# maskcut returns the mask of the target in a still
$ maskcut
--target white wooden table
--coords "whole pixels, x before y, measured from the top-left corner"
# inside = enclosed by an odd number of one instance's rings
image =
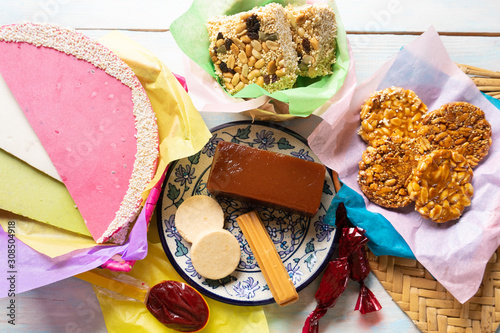
[[[354,53],[358,83],[364,81],[382,64],[402,47],[433,25],[439,33],[452,59],[457,62],[500,71],[500,2],[496,0],[469,1],[465,0],[437,1],[386,0],[382,1],[356,0],[336,0]],[[185,73],[183,56],[168,29],[173,21],[189,8],[191,1],[157,0],[85,0],[32,0],[16,1],[0,0],[0,25],[26,21],[48,22],[73,27],[92,38],[97,39],[112,30],[119,30],[153,52],[174,72],[181,75]],[[18,324],[14,328],[8,324],[4,315],[0,316],[0,332],[107,332],[97,300],[89,284],[73,277],[17,296],[18,312]],[[347,291],[342,295],[334,309],[329,311],[328,319],[322,321],[321,331],[372,332],[411,332],[417,329],[384,291],[374,276],[369,276],[368,286],[375,292],[383,307],[382,311],[362,316],[353,310],[357,295],[356,285],[351,283]],[[308,313],[314,305],[313,295],[320,281],[316,281],[301,293],[301,303],[283,308],[271,305],[265,307],[271,332],[300,332],[299,327],[286,325],[284,319]],[[202,114],[209,127],[224,120],[226,116],[218,114]],[[0,301],[0,308],[4,309],[5,299]]]

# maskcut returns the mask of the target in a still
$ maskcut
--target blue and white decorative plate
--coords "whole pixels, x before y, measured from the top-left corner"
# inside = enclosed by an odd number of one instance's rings
[[[179,274],[191,285],[203,294],[219,301],[236,305],[262,305],[274,302],[271,292],[262,274],[249,246],[236,221],[236,217],[247,212],[251,209],[257,210],[271,237],[297,290],[305,288],[325,267],[335,249],[336,239],[335,228],[322,222],[335,192],[331,172],[326,173],[322,202],[316,217],[310,218],[268,207],[250,207],[235,200],[224,198],[217,198],[225,213],[225,228],[234,234],[241,246],[241,260],[235,272],[225,278],[218,280],[205,279],[194,270],[190,256],[190,244],[181,237],[175,227],[175,215],[177,208],[185,198],[195,195],[209,195],[206,185],[214,153],[218,142],[228,141],[289,155],[308,160],[320,162],[307,145],[306,140],[294,132],[274,124],[242,121],[230,123],[214,129],[210,140],[199,153],[177,161],[171,164],[164,183],[162,195],[157,208],[159,234],[165,251],[170,261]]]

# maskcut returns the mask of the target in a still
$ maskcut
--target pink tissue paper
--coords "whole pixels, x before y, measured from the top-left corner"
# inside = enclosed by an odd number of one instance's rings
[[[432,27],[413,42],[401,50],[366,81],[357,87],[349,106],[333,104],[327,114],[336,114],[336,122],[322,122],[308,138],[311,148],[324,164],[338,172],[342,182],[362,195],[357,182],[358,164],[367,145],[357,134],[360,123],[360,107],[372,92],[392,86],[397,86],[413,90],[418,95],[431,111],[446,103],[456,101],[466,101],[482,109],[491,125],[493,142],[488,155],[474,170],[472,182],[474,189],[471,206],[465,209],[461,219],[440,224],[422,218],[413,205],[402,209],[385,209],[372,203],[365,198],[366,207],[369,211],[382,214],[404,238],[418,260],[459,302],[464,303],[476,293],[482,281],[486,264],[500,244],[500,175],[498,171],[500,163],[500,146],[498,145],[500,132],[500,112],[480,92],[474,84],[456,65],[450,58],[435,29]]]

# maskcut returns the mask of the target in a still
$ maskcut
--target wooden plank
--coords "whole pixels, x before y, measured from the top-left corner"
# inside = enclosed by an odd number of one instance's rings
[[[493,33],[500,34],[500,21],[492,13],[500,11],[500,1],[482,0],[473,1],[463,0],[458,0],[451,2],[446,1],[424,0],[419,1],[407,0],[368,1],[356,0],[336,0],[342,20],[347,30],[365,33],[370,32],[393,32],[397,31],[408,32],[422,32],[432,25],[440,32],[457,33]]]
[[[349,34],[348,37],[353,50],[358,81],[360,83],[371,76],[378,68],[400,50],[404,46],[412,42],[418,36],[408,35],[355,35]],[[500,63],[497,58],[500,53],[500,37],[453,36],[440,36],[452,60],[456,62],[475,66],[497,71],[500,70]],[[478,57],[478,52],[482,53]]]
[[[3,1],[0,13],[0,25],[28,21],[46,23],[53,23],[81,29],[123,29],[132,30],[136,29],[159,30],[166,30],[174,20],[189,8],[191,1],[181,1],[169,0],[165,1],[149,0],[136,1],[132,0],[109,0],[105,1],[97,0],[76,1],[68,0],[26,0],[24,1]]]
[[[421,1],[403,0],[370,1],[362,0],[336,0],[346,30],[364,33],[377,32],[421,32],[427,30],[429,26],[434,25],[438,31],[449,33],[495,33],[500,35],[500,20],[491,13],[500,12],[500,2],[493,0],[479,0],[475,1],[459,0],[452,2],[427,0]],[[27,0],[23,1],[4,1],[0,13],[0,24],[8,24],[23,21],[49,22],[82,29],[119,29],[132,30],[136,29],[163,30],[168,28],[174,19],[178,17],[188,9],[192,1],[182,1],[168,0],[164,1],[150,0],[135,1],[131,0],[109,0],[105,1],[95,0],[78,1],[64,0]]]
[[[16,294],[15,299],[17,308],[15,326],[10,324],[4,319],[0,320],[0,332],[6,332],[88,332],[103,333],[107,332],[100,306],[98,300],[95,295],[91,284],[76,278],[69,278],[37,289],[20,294]],[[7,305],[8,298],[0,299],[0,304],[3,308]]]
[[[400,50],[404,46],[412,42],[418,36],[408,35],[347,35],[353,49],[358,84],[367,79],[382,65]],[[451,36],[440,36],[452,60],[458,63],[462,63],[497,71],[500,71],[500,63],[497,58],[500,53],[500,37]],[[152,52],[167,65],[170,70],[183,76],[184,70],[184,62],[186,58],[181,52],[171,34],[166,32],[120,31]],[[80,30],[86,35],[92,38],[97,39],[108,33],[108,30]],[[481,50],[481,56],[477,56],[477,50]]]

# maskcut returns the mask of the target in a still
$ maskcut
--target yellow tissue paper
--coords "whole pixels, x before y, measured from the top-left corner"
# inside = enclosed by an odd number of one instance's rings
[[[160,155],[157,172],[154,178],[142,196],[146,198],[150,190],[160,179],[168,164],[173,161],[196,153],[202,148],[211,136],[210,132],[199,113],[195,108],[189,96],[168,68],[150,52],[120,32],[115,31],[108,34],[99,39],[101,43],[115,53],[126,63],[131,67],[145,89],[157,118],[160,144]]]
[[[91,236],[82,217],[69,193],[63,183],[56,180],[6,152],[0,149],[0,178],[2,181],[2,186],[0,186],[0,209],[1,209],[61,228],[86,236]]]
[[[189,97],[170,70],[151,53],[119,32],[113,32],[98,40],[104,45],[112,50],[132,68],[145,88],[157,117],[160,139],[160,159],[156,176],[149,189],[160,179],[168,164],[173,161],[194,154],[199,151],[211,136],[210,132]],[[113,332],[176,332],[165,327],[154,318],[142,303],[116,300],[105,295],[96,290],[108,331]],[[228,332],[255,332],[264,333],[268,332],[267,322],[262,307],[240,307],[226,304],[207,298],[207,302],[210,308],[210,319],[208,324],[201,332],[223,333]],[[154,215],[148,233],[149,242],[148,257],[135,263],[130,275],[142,280],[152,286],[164,280],[182,280],[168,260],[160,243]]]
[[[94,288],[102,309],[107,329],[110,333],[117,332],[145,333],[154,332],[177,332],[164,326],[153,316],[149,312],[144,304],[140,302],[117,300],[106,295],[98,289]],[[210,318],[206,327],[198,332],[205,333],[215,333],[254,332],[265,333],[269,332],[264,312],[261,306],[251,307],[236,306],[222,303],[209,298],[205,298],[210,309]],[[169,262],[160,244],[149,242],[148,257],[136,263],[132,271],[128,274],[147,283],[151,287],[165,280],[174,280],[184,282]]]
[[[89,248],[97,245],[92,237],[80,235],[60,228],[55,227],[17,215],[7,211],[0,210],[0,225],[7,233],[9,221],[15,221],[16,225],[16,237],[21,241],[35,250],[52,258],[66,254],[76,250]],[[109,246],[107,245],[99,245],[102,246]]]

